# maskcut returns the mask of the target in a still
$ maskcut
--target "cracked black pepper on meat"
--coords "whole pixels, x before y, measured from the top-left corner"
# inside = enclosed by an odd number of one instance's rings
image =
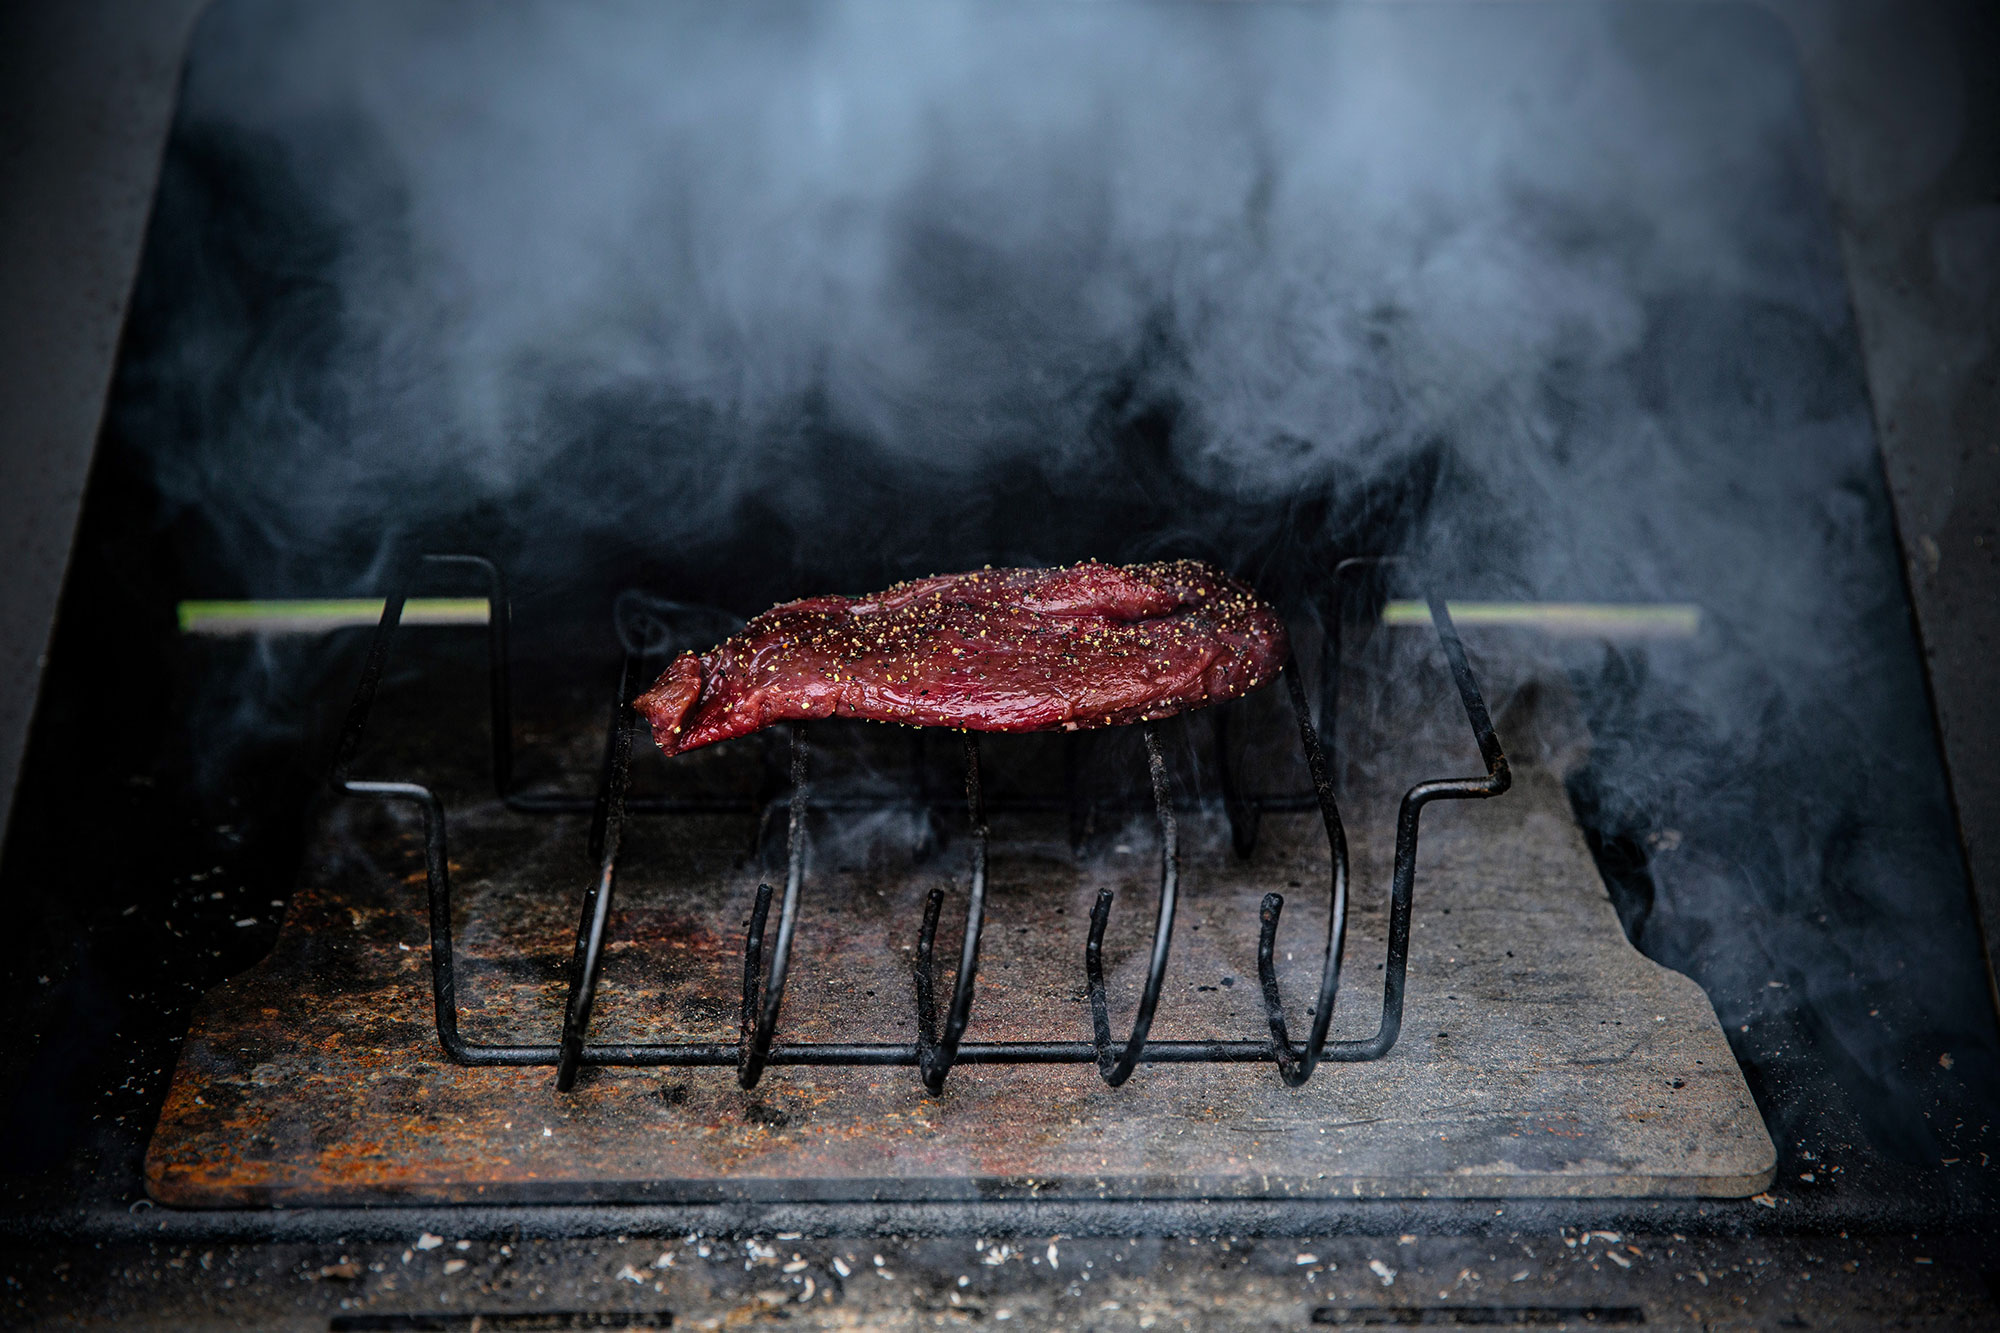
[[[771,608],[708,653],[683,653],[634,704],[649,721],[658,746],[669,756],[749,733],[777,722],[839,716],[912,725],[1003,732],[1071,730],[1161,718],[1247,693],[1273,679],[1289,655],[1287,633],[1274,609],[1243,583],[1201,561],[1182,560],[1123,566],[1090,561],[1058,569],[989,569],[904,582],[872,596],[818,596]]]

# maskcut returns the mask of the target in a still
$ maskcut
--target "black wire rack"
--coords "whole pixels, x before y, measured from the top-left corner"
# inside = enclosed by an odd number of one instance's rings
[[[1322,1061],[1363,1062],[1385,1056],[1399,1036],[1405,994],[1420,816],[1432,801],[1494,797],[1510,787],[1510,768],[1444,601],[1428,597],[1432,622],[1486,770],[1484,776],[1420,781],[1403,795],[1397,816],[1381,1019],[1372,1037],[1328,1042],[1342,971],[1350,892],[1346,837],[1300,669],[1293,659],[1281,671],[1313,789],[1308,795],[1245,795],[1230,767],[1226,710],[1215,708],[1217,770],[1235,850],[1248,856],[1263,812],[1318,810],[1329,847],[1329,908],[1318,993],[1307,1040],[1293,1044],[1274,960],[1284,897],[1264,895],[1259,912],[1258,968],[1269,1039],[1148,1040],[1169,963],[1180,886],[1178,826],[1171,780],[1153,724],[1140,723],[1161,839],[1160,881],[1148,969],[1128,1036],[1114,1038],[1101,954],[1115,894],[1101,889],[1091,913],[1083,957],[1093,1032],[1090,1040],[968,1042],[986,906],[989,809],[1070,810],[1073,844],[1086,818],[1074,761],[1065,765],[1065,796],[990,802],[982,790],[979,735],[963,732],[966,807],[971,829],[971,874],[956,972],[940,1023],[936,939],[946,894],[933,888],[925,906],[912,970],[918,1034],[914,1043],[780,1043],[778,1032],[804,892],[807,809],[879,808],[879,802],[811,801],[807,726],[790,724],[790,793],[767,798],[635,796],[629,792],[633,741],[638,722],[629,703],[645,680],[644,653],[628,643],[594,797],[521,791],[515,782],[508,597],[502,570],[482,555],[434,554],[419,557],[387,598],[339,737],[331,780],[335,792],[419,806],[425,826],[430,968],[438,1039],[447,1058],[463,1066],[555,1066],[557,1090],[569,1091],[583,1066],[733,1067],[747,1090],[772,1066],[909,1066],[935,1095],[956,1065],[1094,1064],[1107,1085],[1121,1086],[1141,1063],[1272,1063],[1286,1085],[1301,1086]],[[445,809],[435,790],[417,783],[352,777],[351,773],[407,600],[424,572],[477,570],[487,583],[492,782],[498,796],[517,813],[591,813],[589,856],[596,872],[587,883],[572,956],[561,1032],[555,1044],[483,1044],[460,1034]],[[769,820],[780,808],[788,814],[787,863],[775,937],[766,945],[774,888],[758,884],[747,928],[738,1040],[595,1044],[587,1041],[627,820],[635,814],[752,813]],[[1321,724],[1331,727],[1341,623],[1337,604],[1321,661]],[[1336,603],[1356,575],[1390,562],[1349,560],[1335,572]]]

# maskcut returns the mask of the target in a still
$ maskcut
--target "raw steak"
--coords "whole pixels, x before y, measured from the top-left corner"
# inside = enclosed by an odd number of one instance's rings
[[[904,582],[872,597],[821,596],[775,606],[710,652],[682,654],[635,703],[667,755],[750,733],[781,720],[842,716],[913,725],[1010,732],[1100,727],[1162,717],[1240,695],[1274,678],[1289,653],[1286,631],[1276,612],[1245,585],[1207,564],[1185,560],[1119,567],[1093,562],[1053,570],[992,569]]]

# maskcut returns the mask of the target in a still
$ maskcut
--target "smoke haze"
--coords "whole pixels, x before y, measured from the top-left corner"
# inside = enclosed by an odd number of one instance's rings
[[[1404,554],[1420,579],[1460,595],[1701,603],[1701,640],[1643,649],[1528,644],[1541,672],[1575,687],[1595,742],[1578,798],[1607,835],[1656,840],[1641,945],[1705,982],[1730,1028],[1790,1007],[1852,1079],[1863,1118],[1892,1147],[1922,1153],[1939,1051],[1957,1053],[1957,1079],[1991,1086],[1991,1021],[1953,998],[1983,991],[1880,478],[1846,293],[1784,34],[1751,12],[1591,8],[668,3],[516,6],[219,4],[196,39],[117,396],[113,434],[144,461],[164,523],[199,531],[201,595],[366,591],[391,537],[470,531],[499,547],[525,582],[642,576],[658,596],[749,613],[782,598],[989,562],[1207,554],[1296,597],[1295,570],[1363,550]]]

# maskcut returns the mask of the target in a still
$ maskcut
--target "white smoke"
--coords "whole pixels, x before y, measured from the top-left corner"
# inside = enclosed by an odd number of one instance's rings
[[[1887,1067],[1919,1036],[1969,1052],[1991,1036],[1946,997],[1981,992],[1964,922],[1945,806],[1889,535],[1851,323],[1796,86],[1780,34],[1748,12],[1690,21],[1678,8],[827,3],[217,6],[197,38],[172,162],[214,163],[191,199],[277,198],[255,222],[278,249],[231,259],[281,291],[267,306],[220,297],[180,323],[124,381],[130,434],[156,441],[154,474],[168,505],[201,510],[223,538],[283,558],[241,561],[248,586],[320,567],[336,534],[376,534],[488,506],[577,542],[618,539],[660,554],[791,533],[800,580],[863,547],[949,562],[1153,552],[1213,523],[1284,523],[1286,499],[1333,482],[1364,488],[1439,457],[1435,495],[1404,536],[1425,582],[1519,597],[1699,601],[1711,628],[1699,644],[1632,657],[1550,652],[1544,670],[1574,678],[1598,734],[1597,793],[1607,819],[1687,830],[1686,853],[1660,859],[1657,952],[1700,973],[1732,1021],[1761,1006],[1767,977],[1847,978],[1812,1000],[1861,1068]],[[1041,479],[1050,495],[1148,495],[1166,529],[1040,536],[976,531],[952,547],[952,492],[997,477]],[[1146,468],[1106,445],[1102,423],[1122,402],[1159,405],[1165,438]],[[153,252],[201,254],[242,215],[163,206]],[[1915,1037],[1856,1017],[1888,989],[1933,1028]]]

